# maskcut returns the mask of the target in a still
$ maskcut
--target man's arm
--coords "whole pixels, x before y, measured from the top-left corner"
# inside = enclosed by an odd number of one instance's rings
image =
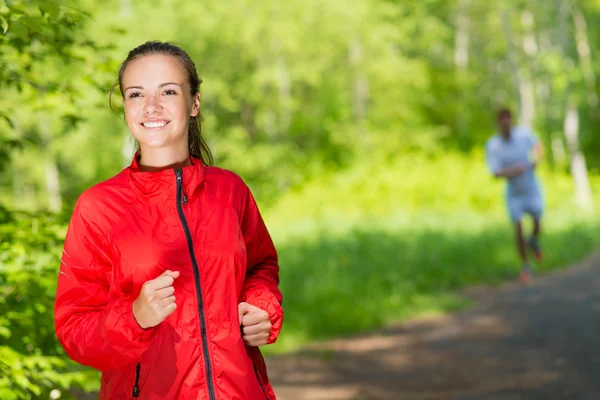
[[[527,170],[528,166],[527,164],[521,164],[513,166],[504,168],[494,172],[494,176],[498,178],[502,177],[507,178],[518,176],[522,174]]]
[[[501,168],[503,167],[497,155],[493,140],[489,140],[486,144],[485,149],[486,161],[490,170],[494,177],[499,178],[509,178],[523,174],[527,169],[530,166],[526,164],[519,164],[508,167]]]

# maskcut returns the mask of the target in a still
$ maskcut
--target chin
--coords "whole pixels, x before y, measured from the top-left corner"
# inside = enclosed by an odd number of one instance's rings
[[[153,148],[163,148],[176,146],[180,142],[186,140],[186,137],[182,135],[175,136],[170,134],[164,133],[166,134],[145,135],[141,135],[136,138],[140,145],[144,147]]]
[[[161,148],[168,147],[169,143],[164,141],[160,141],[156,140],[157,141],[139,141],[140,145],[140,146],[148,148],[157,148],[155,149]]]

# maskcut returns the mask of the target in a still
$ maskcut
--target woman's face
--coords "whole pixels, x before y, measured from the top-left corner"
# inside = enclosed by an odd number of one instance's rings
[[[141,149],[148,148],[187,148],[188,125],[190,117],[198,115],[200,103],[198,94],[192,98],[185,69],[177,59],[167,55],[155,54],[140,57],[129,64],[124,72],[122,85],[124,89],[124,108],[127,125],[133,136],[139,141]]]

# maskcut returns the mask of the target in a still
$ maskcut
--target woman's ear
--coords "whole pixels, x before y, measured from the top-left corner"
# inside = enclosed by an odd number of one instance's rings
[[[192,102],[191,116],[194,117],[198,116],[200,112],[200,93],[198,93],[193,97]]]

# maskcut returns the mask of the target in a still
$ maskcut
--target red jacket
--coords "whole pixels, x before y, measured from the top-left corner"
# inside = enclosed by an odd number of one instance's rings
[[[199,160],[192,159],[193,166],[152,173],[140,172],[137,161],[116,176],[87,190],[79,199],[70,222],[61,263],[55,308],[56,335],[72,360],[102,370],[100,399],[141,399],[274,400],[275,395],[269,383],[263,358],[258,348],[244,345],[238,318],[238,303],[245,301],[267,311],[273,324],[268,343],[275,342],[281,328],[283,318],[276,251],[250,191],[241,179],[231,172],[213,167],[204,167]],[[174,283],[178,309],[156,327],[143,330],[133,318],[132,306],[144,282],[156,278],[166,270],[181,271]]]

